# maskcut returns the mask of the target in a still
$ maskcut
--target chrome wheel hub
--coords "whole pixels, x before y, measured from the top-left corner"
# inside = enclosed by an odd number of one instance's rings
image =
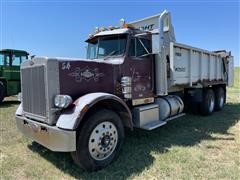
[[[90,154],[93,159],[98,160],[103,160],[110,156],[112,154],[116,147],[118,140],[118,135],[116,126],[112,123],[108,121],[106,121],[97,125],[92,132],[89,139],[89,143],[88,145]]]

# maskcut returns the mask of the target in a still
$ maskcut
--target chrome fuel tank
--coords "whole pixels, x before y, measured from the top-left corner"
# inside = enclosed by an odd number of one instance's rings
[[[168,118],[176,115],[182,113],[182,112],[184,108],[184,104],[182,100],[179,96],[173,95],[169,95],[167,96],[156,98],[156,99],[155,103],[159,105],[159,120],[164,120]]]

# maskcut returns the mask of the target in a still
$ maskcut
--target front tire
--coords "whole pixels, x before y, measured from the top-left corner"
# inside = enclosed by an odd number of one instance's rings
[[[85,124],[81,127],[77,141],[76,151],[72,153],[73,161],[82,168],[88,171],[96,171],[101,169],[105,167],[111,163],[117,157],[119,153],[124,140],[124,128],[121,120],[119,116],[114,112],[110,110],[103,109],[98,111],[92,115],[86,120]]]
[[[215,98],[214,91],[211,89],[206,89],[203,94],[203,98],[200,106],[201,108],[200,107],[201,111],[201,114],[207,116],[205,115],[210,115],[214,112],[215,104]]]

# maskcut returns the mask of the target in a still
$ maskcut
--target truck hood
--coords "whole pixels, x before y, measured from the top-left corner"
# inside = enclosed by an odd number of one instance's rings
[[[95,60],[68,58],[57,58],[58,62],[59,74],[59,80],[60,94],[65,94],[69,95],[74,99],[86,94],[96,92],[105,92],[115,94],[115,88],[119,81],[119,64],[123,63],[123,58],[116,58],[112,59],[112,58],[105,60],[93,59]]]

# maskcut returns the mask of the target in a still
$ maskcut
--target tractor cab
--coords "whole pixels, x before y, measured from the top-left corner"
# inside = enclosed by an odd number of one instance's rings
[[[25,51],[21,50],[7,49],[3,49],[1,50],[0,51],[0,66],[3,67],[1,66],[9,67],[16,66],[20,66],[21,63],[28,59],[28,57],[29,53]]]
[[[0,103],[3,101],[4,97],[18,94],[21,90],[20,81],[20,64],[28,59],[29,53],[25,51],[21,50],[9,49],[4,49],[0,50]]]

